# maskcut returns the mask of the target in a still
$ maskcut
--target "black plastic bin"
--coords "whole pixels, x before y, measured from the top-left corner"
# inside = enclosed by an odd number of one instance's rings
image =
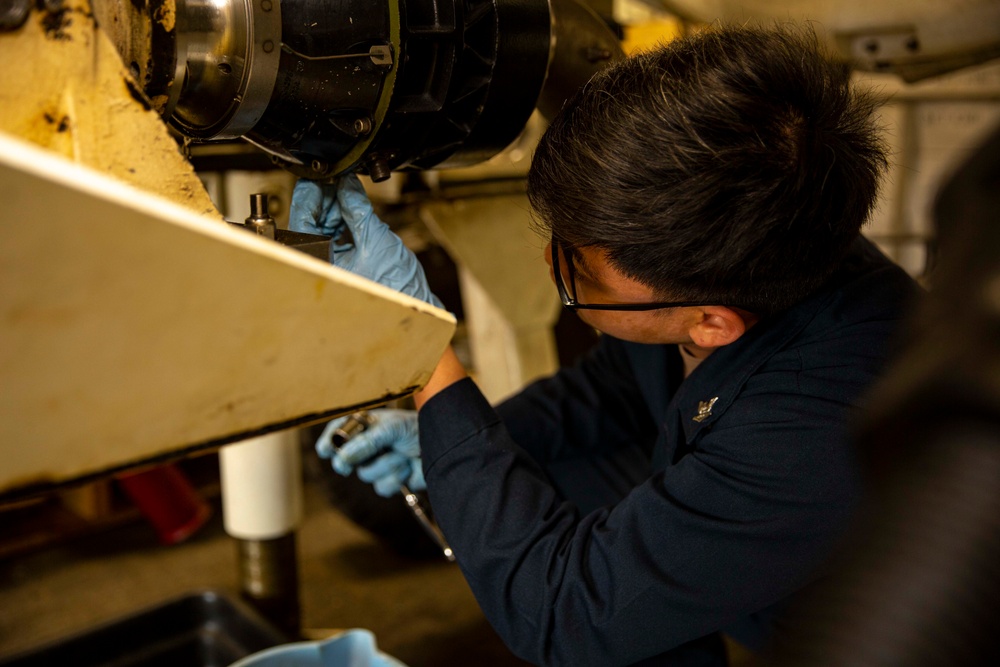
[[[25,653],[0,658],[0,667],[16,667],[68,665],[79,667],[224,667],[242,658],[267,648],[291,641],[288,637],[243,603],[220,592],[209,590],[193,593],[79,634],[56,641]]]

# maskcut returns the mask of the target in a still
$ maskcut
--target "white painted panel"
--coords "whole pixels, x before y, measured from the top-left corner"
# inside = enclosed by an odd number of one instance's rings
[[[195,447],[214,445],[408,393],[426,382],[456,326],[452,315],[304,255],[136,189],[0,133],[0,225],[0,455],[0,494],[11,487],[65,480]]]
[[[994,102],[966,101],[930,101],[915,103],[913,111],[913,151],[908,157],[909,181],[906,188],[907,196],[904,206],[904,218],[907,231],[920,235],[929,235],[933,224],[933,205],[939,189],[955,167],[967,158],[971,152],[1000,121],[1000,106]]]

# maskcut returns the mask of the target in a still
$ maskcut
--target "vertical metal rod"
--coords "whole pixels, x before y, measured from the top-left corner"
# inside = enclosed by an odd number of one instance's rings
[[[219,451],[224,521],[226,531],[237,543],[239,583],[242,596],[266,618],[293,637],[299,637],[300,605],[296,543],[296,530],[301,521],[303,500],[301,468],[297,433],[288,431],[266,435],[226,447]]]
[[[296,547],[296,535],[294,532],[272,539],[236,539],[238,556],[241,596],[269,620],[292,637],[299,637],[301,624],[300,613],[299,580]]]
[[[277,228],[275,220],[270,215],[268,211],[268,196],[263,193],[250,194],[250,216],[245,219],[245,226],[259,235],[264,236],[271,239],[275,239]]]

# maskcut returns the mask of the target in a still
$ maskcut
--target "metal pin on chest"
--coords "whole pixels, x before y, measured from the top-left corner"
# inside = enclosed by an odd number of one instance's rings
[[[712,409],[714,405],[718,400],[719,397],[714,397],[705,401],[700,401],[698,407],[698,413],[691,419],[694,421],[699,423],[704,421],[712,415]]]

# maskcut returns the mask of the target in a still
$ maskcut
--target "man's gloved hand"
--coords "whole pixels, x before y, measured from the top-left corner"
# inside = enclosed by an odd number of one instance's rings
[[[375,420],[368,428],[354,436],[340,448],[339,452],[335,451],[332,441],[335,432],[349,417],[340,417],[328,423],[316,444],[316,450],[320,457],[331,459],[333,470],[346,477],[357,467],[359,479],[372,484],[379,495],[387,497],[399,492],[402,484],[406,484],[412,492],[426,489],[421,463],[416,411],[408,410],[381,409],[367,413]]]
[[[289,229],[296,232],[332,236],[335,240],[346,228],[336,196],[336,185],[325,185],[314,181],[298,180],[294,188],[289,214]]]
[[[330,260],[334,265],[436,306],[443,307],[440,301],[429,289],[423,269],[416,257],[376,214],[356,174],[348,174],[339,178],[334,186],[301,179],[295,186],[291,203],[289,228],[293,231],[333,236]],[[350,231],[354,242],[344,243],[339,238],[345,229]]]

